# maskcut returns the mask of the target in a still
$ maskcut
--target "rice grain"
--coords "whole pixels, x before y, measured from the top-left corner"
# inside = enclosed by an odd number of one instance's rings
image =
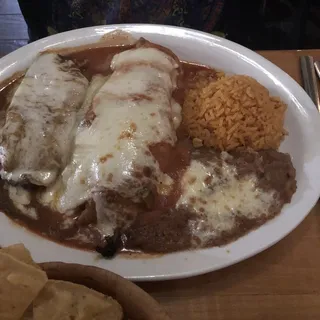
[[[183,107],[183,122],[189,134],[193,139],[197,139],[199,145],[199,139],[205,146],[218,148],[221,150],[229,150],[241,147],[247,147],[255,150],[268,149],[278,149],[286,133],[283,126],[285,113],[287,106],[279,98],[270,96],[269,91],[254,79],[248,76],[238,75],[220,77],[217,81],[208,83],[203,87],[203,81],[193,88],[187,91]]]

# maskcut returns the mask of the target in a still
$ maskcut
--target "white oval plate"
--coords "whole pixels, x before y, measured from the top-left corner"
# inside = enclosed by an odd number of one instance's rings
[[[127,258],[119,256],[111,260],[98,259],[96,254],[62,246],[31,233],[7,219],[5,215],[0,213],[0,245],[4,246],[19,242],[24,243],[38,262],[55,261],[70,262],[96,266],[110,270],[132,280],[159,280],[188,277],[219,269],[243,260],[256,254],[276,243],[294,229],[307,215],[318,199],[320,192],[320,118],[315,106],[305,92],[296,82],[280,69],[259,55],[241,46],[221,38],[188,29],[165,26],[149,25],[120,25],[87,28],[64,33],[49,37],[26,46],[6,56],[0,60],[0,80],[10,77],[14,72],[25,69],[31,62],[39,51],[51,48],[76,46],[95,42],[103,35],[118,28],[170,48],[182,59],[212,66],[232,73],[245,74],[252,76],[269,89],[272,94],[280,96],[289,105],[285,121],[285,127],[289,131],[289,135],[281,145],[281,151],[290,153],[297,172],[297,180],[298,188],[290,204],[285,207],[280,215],[253,232],[224,247],[176,253],[153,258]]]

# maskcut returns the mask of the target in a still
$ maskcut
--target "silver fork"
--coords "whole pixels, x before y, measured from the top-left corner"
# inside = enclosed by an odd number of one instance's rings
[[[310,97],[312,99],[318,110],[320,113],[320,101],[318,88],[316,74],[315,70],[317,70],[317,72],[320,78],[320,65],[317,63],[315,63],[313,57],[309,56],[301,56],[300,59],[300,65],[302,74],[303,86],[305,90]]]
[[[317,73],[319,79],[320,81],[320,62],[319,61],[315,61],[314,64],[315,69]]]

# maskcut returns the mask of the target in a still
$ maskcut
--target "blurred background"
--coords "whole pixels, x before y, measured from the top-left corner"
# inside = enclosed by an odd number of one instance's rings
[[[320,48],[320,0],[225,0],[225,4],[222,16],[216,28],[217,34],[222,35],[231,40],[239,43],[254,50],[302,49],[305,48]],[[28,43],[29,38],[26,24],[20,10],[19,5],[17,0],[0,0],[0,55],[6,54]],[[37,10],[37,8],[32,8],[32,10]]]
[[[320,48],[320,0],[251,0],[253,1],[226,0],[225,15],[221,29],[225,30],[228,38],[245,46],[257,50],[267,50]]]

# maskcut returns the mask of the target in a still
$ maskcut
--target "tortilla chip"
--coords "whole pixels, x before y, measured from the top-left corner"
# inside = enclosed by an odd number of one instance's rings
[[[28,307],[45,285],[47,281],[47,276],[45,272],[28,264],[18,260],[6,253],[0,251],[0,320],[19,320],[22,316]]]
[[[13,257],[18,260],[30,265],[34,266],[36,268],[40,269],[40,268],[33,260],[29,251],[29,250],[26,249],[24,245],[20,243],[21,244],[15,244],[8,247],[2,248],[0,249],[0,253],[5,253]]]
[[[78,320],[85,320],[89,319],[96,320],[119,320],[123,319],[123,314],[121,306],[115,300],[100,293],[90,289],[84,286],[68,282],[62,281],[49,280],[39,295],[33,303],[33,320],[45,320],[52,319],[67,320],[71,319]]]
[[[31,304],[25,312],[21,319],[22,320],[33,320],[33,305]]]

